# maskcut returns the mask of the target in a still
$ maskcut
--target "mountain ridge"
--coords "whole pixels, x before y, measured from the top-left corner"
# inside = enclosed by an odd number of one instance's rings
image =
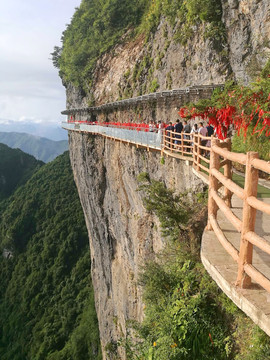
[[[0,142],[3,143],[12,148],[18,148],[24,152],[34,156],[37,159],[46,162],[46,163],[51,161],[68,149],[68,140],[61,140],[55,141],[44,137],[32,135],[27,133],[11,132],[0,132]]]

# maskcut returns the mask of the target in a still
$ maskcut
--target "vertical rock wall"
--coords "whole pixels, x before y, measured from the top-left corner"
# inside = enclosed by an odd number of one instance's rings
[[[151,178],[165,182],[168,187],[180,192],[189,189],[202,189],[202,182],[192,173],[192,168],[183,161],[170,158],[165,158],[165,164],[160,163],[160,152],[148,152],[144,149],[138,149],[134,146],[96,136],[70,132],[69,137],[71,162],[84,213],[89,234],[92,264],[92,277],[104,359],[109,359],[104,349],[107,345],[111,346],[126,335],[126,321],[130,319],[143,320],[143,307],[141,290],[137,283],[140,266],[162,248],[164,240],[160,232],[158,219],[146,212],[143,203],[143,194],[138,189],[137,176],[142,172],[148,172]],[[125,359],[124,351],[119,349],[119,358]]]
[[[270,0],[222,0],[223,12],[223,21],[226,27],[229,47],[229,59],[232,70],[236,79],[246,84],[252,80],[255,76],[259,74],[262,68],[266,63],[270,56]]]
[[[142,320],[143,312],[142,293],[137,281],[141,265],[162,248],[164,240],[161,235],[157,218],[145,211],[143,204],[143,195],[138,189],[137,176],[142,172],[148,172],[151,178],[165,182],[168,187],[180,192],[190,188],[195,189],[203,186],[193,174],[191,168],[182,161],[166,157],[164,166],[160,162],[160,152],[151,152],[98,136],[69,133],[71,163],[84,212],[89,234],[92,263],[92,276],[104,358],[110,359],[106,355],[105,347],[109,344],[112,348],[117,341],[126,336],[126,320],[131,319]],[[150,80],[156,79],[159,85],[158,91],[185,86],[216,83],[222,83],[231,76],[245,83],[249,82],[263,67],[270,55],[270,0],[222,0],[223,18],[227,35],[227,45],[222,51],[215,49],[210,39],[204,40],[202,35],[203,27],[183,46],[173,41],[174,31],[163,19],[153,38],[153,42],[147,50],[142,37],[133,43],[118,45],[109,53],[100,58],[94,75],[91,95],[98,104],[117,100],[121,94],[128,90],[131,96],[138,95],[139,91],[149,90]],[[76,108],[88,105],[94,99],[67,85],[67,108]],[[147,117],[156,116],[156,120],[175,120],[179,104],[171,103],[157,109],[149,107]],[[137,84],[129,83],[135,66],[140,66],[146,54],[156,61],[151,78],[143,70]],[[111,120],[128,121],[131,112],[122,112],[109,114]],[[118,349],[120,359],[125,359],[125,354]]]

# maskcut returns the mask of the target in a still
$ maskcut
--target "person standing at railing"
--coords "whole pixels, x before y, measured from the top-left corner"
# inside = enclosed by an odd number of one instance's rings
[[[208,122],[208,126],[206,127],[207,131],[207,136],[210,137],[213,135],[214,135],[215,130],[214,129]],[[207,140],[205,147],[206,146],[210,148],[211,146],[211,140]]]
[[[149,132],[154,132],[155,126],[154,122],[152,121],[150,121],[149,126]]]
[[[157,133],[158,133],[157,137],[158,143],[159,141],[161,145],[162,141],[162,136],[164,125],[160,119],[157,124]]]
[[[192,141],[193,139],[194,138],[193,134],[197,134],[198,132],[198,125],[195,123],[192,128],[191,133]],[[191,144],[191,146],[193,146],[193,142]]]
[[[175,139],[175,144],[180,145],[181,143],[181,134],[183,130],[183,126],[179,119],[177,119],[176,122],[175,126],[174,124],[175,137],[176,141]]]
[[[203,136],[206,137],[208,134],[207,128],[205,126],[204,128],[203,122],[200,122],[199,124],[199,128],[198,133]],[[206,139],[202,139],[201,141],[201,145],[204,146],[206,146],[207,141]],[[204,149],[203,151],[202,149],[202,155],[206,154],[205,153]]]
[[[190,134],[191,130],[190,124],[188,124],[186,120],[183,122],[184,128],[183,130],[185,134],[184,137],[184,139],[188,140],[190,139],[190,135],[186,135],[189,134]],[[184,142],[185,145],[189,145],[189,142]],[[190,148],[186,148],[185,151],[190,151]]]
[[[214,133],[214,129],[210,124],[209,122],[207,128],[206,126],[207,132],[207,136],[211,137]]]
[[[172,122],[169,122],[169,124],[166,128],[166,134],[165,139],[167,144],[169,144],[169,147],[172,148],[173,146],[173,141],[174,125],[173,127]]]

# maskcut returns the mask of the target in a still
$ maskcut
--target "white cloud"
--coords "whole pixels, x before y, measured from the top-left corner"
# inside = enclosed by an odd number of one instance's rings
[[[60,113],[65,107],[65,90],[58,76],[58,70],[54,68],[50,59],[50,55],[55,45],[60,45],[61,34],[65,29],[65,24],[69,22],[74,12],[74,8],[80,4],[80,0],[8,0],[1,3],[0,18],[0,117],[19,121],[23,116],[32,122],[41,121],[57,122],[63,119]]]

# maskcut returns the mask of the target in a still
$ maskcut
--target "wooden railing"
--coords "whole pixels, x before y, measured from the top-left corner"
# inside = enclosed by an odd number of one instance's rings
[[[180,154],[181,156],[193,161],[194,168],[198,171],[203,171],[209,175],[210,154],[211,144],[211,137],[207,137],[197,133],[179,133],[165,130],[163,140],[163,149],[172,156],[176,154]]]
[[[257,199],[258,175],[258,169],[270,174],[270,163],[258,159],[258,153],[250,152],[246,154],[239,154],[230,152],[230,142],[221,142],[213,137],[212,141],[210,161],[209,186],[208,211],[208,230],[213,230],[220,242],[226,250],[238,264],[238,275],[236,281],[236,285],[242,288],[250,287],[251,279],[270,292],[270,281],[259,271],[252,265],[253,251],[253,244],[268,254],[270,254],[270,243],[260,236],[255,232],[256,212],[258,210],[270,215],[270,205]],[[230,243],[219,226],[217,219],[217,212],[219,208],[224,215],[241,235],[240,242],[239,251]],[[245,184],[244,189],[232,181],[231,172],[231,161],[245,165]],[[238,218],[231,209],[231,195],[234,194],[243,201],[243,208],[242,219]],[[224,185],[225,191],[222,197],[219,192],[220,185]],[[219,169],[224,166],[223,174]]]

